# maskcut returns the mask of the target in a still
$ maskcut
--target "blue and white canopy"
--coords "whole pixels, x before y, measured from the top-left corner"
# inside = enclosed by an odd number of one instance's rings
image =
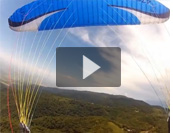
[[[46,30],[77,27],[91,26],[95,26],[118,25],[133,25],[162,23],[169,19],[170,14],[170,10],[162,4],[155,0],[37,0],[24,6],[15,11],[9,19],[9,24],[11,29],[17,31],[23,31]]]

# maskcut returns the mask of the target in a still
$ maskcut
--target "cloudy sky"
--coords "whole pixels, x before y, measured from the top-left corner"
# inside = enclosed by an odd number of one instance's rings
[[[169,99],[168,92],[170,87],[169,84],[170,69],[169,65],[170,59],[170,36],[169,31],[170,25],[170,21],[163,24],[156,25],[124,26],[91,27],[67,29],[58,30],[41,32],[23,32],[21,33],[12,31],[8,26],[8,18],[16,9],[32,1],[30,0],[19,0],[15,1],[5,0],[1,0],[1,6],[0,10],[1,14],[0,19],[0,29],[1,33],[0,40],[0,52],[1,78],[1,82],[5,82],[7,80],[7,76],[9,64],[11,64],[11,73],[13,78],[16,75],[21,75],[20,78],[26,81],[29,76],[33,76],[33,83],[41,83],[42,85],[54,87],[56,86],[56,61],[55,56],[56,48],[61,46],[66,47],[81,47],[96,46],[101,47],[105,46],[108,47],[115,46],[120,47],[122,51],[121,69],[121,87],[111,88],[62,88],[65,89],[70,89],[85,90],[97,92],[101,92],[118,95],[122,95],[146,101],[152,104],[161,104],[159,99]],[[166,0],[160,2],[170,8],[170,1],[164,1]]]

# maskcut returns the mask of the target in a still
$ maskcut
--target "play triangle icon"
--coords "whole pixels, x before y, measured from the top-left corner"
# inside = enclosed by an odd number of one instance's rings
[[[99,69],[101,68],[101,67],[85,56],[83,54],[83,79],[85,79],[95,72]]]

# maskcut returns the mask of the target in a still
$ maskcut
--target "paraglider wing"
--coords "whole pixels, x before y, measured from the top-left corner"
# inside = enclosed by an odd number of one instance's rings
[[[37,0],[18,9],[13,14],[9,19],[9,24],[11,29],[17,31],[23,31],[46,30],[66,28],[73,27],[96,26],[117,25],[133,25],[162,23],[169,19],[170,14],[170,10],[162,4],[154,0]],[[70,20],[66,23],[67,18]]]

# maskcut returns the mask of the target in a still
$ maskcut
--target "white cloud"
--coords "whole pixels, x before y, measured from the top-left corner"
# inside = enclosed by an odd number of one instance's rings
[[[165,93],[165,84],[169,89],[169,73],[170,69],[169,66],[170,56],[169,52],[170,48],[170,44],[169,39],[170,37],[166,29],[164,23],[159,25],[129,26],[124,26],[104,27],[100,27],[80,28],[80,32],[78,35],[79,28],[72,29],[70,33],[75,33],[75,35],[95,46],[120,46],[122,49],[122,86],[119,88],[114,88],[110,89],[104,88],[89,88],[89,90],[100,92],[104,92],[109,93],[126,95],[143,100],[149,100],[153,98],[153,100],[163,99],[163,93],[169,99],[168,93]],[[86,37],[84,39],[81,33],[84,33]],[[159,98],[156,96],[159,95]],[[151,84],[153,87],[152,89]],[[100,74],[103,75],[105,74]]]
[[[169,89],[169,70],[170,72],[169,63],[169,45],[170,47],[169,37],[165,30],[164,25],[150,25],[148,26],[132,26],[104,27],[75,28],[70,30],[71,33],[80,38],[84,41],[92,45],[97,46],[120,46],[122,49],[122,83],[121,87],[117,88],[112,88],[108,87],[104,88],[70,88],[72,89],[93,91],[97,92],[101,92],[118,95],[124,95],[138,99],[148,101],[152,99],[156,101],[158,100],[158,98],[154,91],[156,91],[161,98],[163,93],[160,89],[160,87],[165,88],[165,83]],[[44,78],[42,83],[47,86],[51,86],[55,87],[56,81],[56,76],[54,71],[51,71],[34,64],[28,64],[28,61],[22,60],[18,57],[13,59],[12,66],[18,70],[18,67],[23,76],[26,69],[26,77],[29,77],[29,74],[33,75],[34,82],[38,77],[38,81]],[[2,51],[0,53],[1,62],[6,62],[6,63],[10,65],[11,55]],[[136,61],[138,63],[153,85],[155,90],[153,90],[145,76],[135,62]],[[98,81],[106,73],[100,73],[100,78],[94,78]],[[8,65],[3,68],[6,69]],[[159,82],[157,81],[156,77],[158,78]],[[135,61],[131,58],[134,57]],[[166,96],[168,94],[164,92]],[[15,74],[17,75],[17,71]],[[6,64],[2,63],[0,64]]]
[[[1,75],[1,80],[2,80],[7,83],[8,83],[8,77],[9,69],[11,72],[11,80],[14,81],[29,82],[29,77],[32,81],[31,84],[38,84],[51,86],[55,87],[56,76],[55,72],[52,72],[47,65],[43,66],[40,66],[36,65],[36,63],[31,64],[30,61],[28,61],[25,59],[22,60],[20,57],[16,57],[14,53],[14,55],[10,55],[9,53],[4,52],[4,50],[2,49],[0,49],[0,53]]]

